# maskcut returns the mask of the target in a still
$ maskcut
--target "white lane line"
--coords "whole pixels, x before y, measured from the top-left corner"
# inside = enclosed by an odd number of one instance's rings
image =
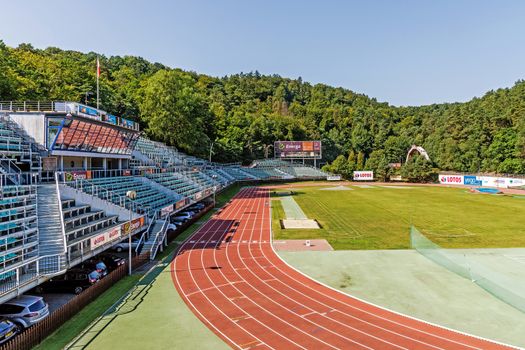
[[[356,300],[381,310],[387,311],[393,314],[420,322],[422,324],[429,325],[444,330],[476,339],[506,346],[512,348],[512,346],[491,340],[468,334],[424,321],[416,318],[401,314],[339,291],[321,282],[315,281],[305,274],[289,264],[281,258],[275,251],[273,244],[270,244],[273,256],[286,265],[292,270],[305,277],[315,283],[323,285],[327,289],[334,291],[348,298]],[[428,332],[410,326],[375,314],[374,313],[346,303],[312,287],[296,279],[275,265],[283,274],[298,283],[318,294],[328,298],[346,307],[357,310],[374,317],[405,328],[446,341],[474,349],[479,349],[479,348]],[[369,324],[373,326],[414,341],[436,348],[438,347],[423,342],[416,339],[379,326],[340,310],[336,310],[340,313],[346,316]],[[271,227],[270,225],[270,242],[272,242]],[[268,214],[271,223],[271,208]],[[316,298],[313,300],[320,300]],[[306,296],[306,294],[300,293]]]
[[[358,329],[345,324],[344,326],[352,330],[370,337],[377,340],[391,345],[398,348],[407,349],[398,345],[392,343],[384,339],[375,336]],[[324,327],[317,323],[310,320],[306,320],[308,321],[316,326],[336,335],[348,341],[359,345],[368,348],[366,345],[362,344],[333,331],[328,328]],[[293,302],[308,309],[316,311],[308,307],[299,303],[284,293],[268,284],[267,286]],[[264,234],[264,214],[265,208],[263,208],[263,217],[259,231],[261,236]],[[281,307],[300,317],[302,316],[296,313],[292,310],[288,309],[275,301],[273,302],[277,304]],[[253,236],[255,227],[255,222],[253,226],[252,224],[251,236]],[[257,278],[261,280],[253,271],[252,269],[248,270]],[[260,251],[264,254],[262,245],[260,247]],[[249,247],[250,254],[252,254],[252,249],[253,248]],[[254,259],[259,266],[261,266],[259,262]],[[238,254],[240,255],[239,247],[238,250]],[[270,262],[269,259],[266,259],[267,262]],[[264,293],[259,292],[260,294],[265,295]],[[269,299],[272,301],[274,299]],[[279,281],[280,282],[284,284],[283,282]]]
[[[255,321],[265,328],[269,330],[282,338],[287,341],[295,345],[300,348],[307,349],[294,342],[276,331],[256,318],[253,318]],[[204,250],[200,250],[201,265],[204,266],[204,262],[203,260],[204,254]],[[214,283],[211,279],[206,269],[204,271],[208,279],[212,284]],[[247,313],[246,311],[234,303],[233,305],[242,312]],[[190,270],[190,275],[196,285],[198,285],[196,282],[191,269]],[[219,288],[219,292],[226,298],[229,298],[222,292]],[[215,255],[216,251],[215,250],[213,256],[216,264]],[[253,337],[262,342],[260,339],[251,334]],[[219,270],[222,275],[224,276],[223,270]],[[238,203],[242,203],[244,201],[237,201]],[[195,251],[194,250],[189,252],[190,254]],[[228,215],[222,216],[228,218]],[[204,294],[208,300],[210,299]],[[189,256],[187,261],[190,261]],[[242,192],[243,196],[245,191]],[[238,326],[242,328],[239,324]]]
[[[310,333],[306,332],[302,329],[290,324],[289,322],[285,321],[280,317],[270,312],[263,308],[258,304],[254,301],[251,301],[255,304],[275,317],[275,318],[280,319],[287,324],[291,325],[295,329],[308,336],[328,346],[334,348],[338,348],[328,343],[319,338],[314,336]],[[254,291],[267,299],[271,302],[277,305],[281,308],[300,317],[300,315],[289,309],[280,304],[271,298],[269,298],[266,294],[261,292],[254,287],[243,277],[238,273],[237,274],[239,277],[245,279],[248,284],[252,287]],[[373,349],[349,338],[347,338],[329,329],[321,326],[316,323],[309,320],[305,320],[308,322],[333,334],[350,342],[358,345],[367,349]],[[249,232],[252,237],[254,233],[256,220],[251,220],[252,226]],[[241,260],[248,269],[247,270],[253,274],[257,279],[261,280],[249,267],[242,259]],[[226,251],[226,256],[229,264],[233,266],[230,260],[228,252],[232,250],[228,249]],[[237,257],[241,257],[240,250],[240,246],[237,246]],[[256,202],[257,205],[260,201],[252,198],[251,202],[252,201]],[[249,251],[251,255],[252,253],[251,246],[249,246]],[[242,293],[239,289],[234,286],[240,293]],[[255,261],[256,256],[251,258]],[[215,260],[215,264],[218,264],[217,260]],[[241,234],[243,234],[245,230],[243,230]],[[216,255],[214,251],[214,258]],[[245,231],[248,231],[247,227]],[[270,286],[270,288],[275,289]],[[298,304],[295,300],[294,302]]]
[[[240,349],[243,349],[241,347],[205,317],[199,309],[194,305],[192,301],[186,298],[187,302],[192,306],[193,310],[199,314],[202,319],[207,321],[208,325],[213,328],[216,332],[222,336],[230,343]],[[180,291],[184,294],[184,289],[183,289],[178,276],[176,267],[178,260],[176,256],[173,263],[173,268],[176,281]],[[243,327],[239,325],[237,326],[248,335],[264,344],[272,349],[274,348],[268,345],[263,342],[257,337]],[[204,294],[203,294],[208,301],[216,309],[225,317],[231,321],[231,319],[221,310]],[[201,230],[199,229],[192,234],[189,238],[196,236]],[[187,244],[185,243],[178,248],[181,249]],[[195,282],[193,277],[190,272],[195,285],[198,286]],[[190,261],[188,255],[188,269]],[[190,252],[191,255],[191,249]]]

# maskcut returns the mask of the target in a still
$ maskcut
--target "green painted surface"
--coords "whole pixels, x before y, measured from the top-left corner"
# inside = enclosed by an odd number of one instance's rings
[[[279,255],[292,265],[313,278],[352,295],[381,306],[434,323],[476,335],[515,345],[525,347],[523,328],[516,326],[525,324],[525,314],[496,298],[472,282],[456,275],[426,259],[415,251],[407,250],[371,251],[357,250],[353,251],[310,252],[280,252]]]
[[[301,208],[296,202],[293,197],[294,196],[284,196],[280,198],[281,204],[283,208],[285,213],[286,219],[307,219],[307,217]]]
[[[304,188],[295,187],[293,197],[309,219],[317,219],[322,228],[318,230],[285,230],[274,225],[274,238],[279,239],[306,239],[325,238],[336,249],[406,249],[410,247],[409,236],[410,223],[413,223],[419,230],[441,246],[450,248],[525,247],[525,201],[509,196],[472,194],[464,189],[437,187],[414,187],[403,190],[385,187],[363,188],[352,186],[353,191],[324,191],[322,187]],[[274,219],[284,219],[284,212],[279,211]],[[272,206],[275,211],[278,205],[274,199]]]

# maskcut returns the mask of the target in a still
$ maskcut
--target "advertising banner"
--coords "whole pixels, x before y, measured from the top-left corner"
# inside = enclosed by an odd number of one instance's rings
[[[96,236],[91,238],[90,244],[91,246],[91,250],[93,250],[99,247],[116,240],[121,237],[121,227],[119,226]]]
[[[117,120],[118,120],[116,116],[109,114],[107,116],[107,122],[117,125]]]
[[[142,217],[135,219],[134,218],[131,222],[131,226],[129,221],[123,224],[122,227],[122,235],[124,236],[134,232],[143,227],[145,223],[145,219],[143,215]]]
[[[64,173],[65,179],[65,181],[72,181],[82,179],[91,179],[91,171],[69,171],[71,172],[66,172]]]
[[[195,199],[198,200],[200,200],[202,198],[203,194],[202,192],[197,192],[195,195]]]
[[[462,175],[439,175],[439,182],[442,184],[452,184],[472,186],[492,187],[499,188],[510,188],[516,186],[520,186],[525,185],[525,179],[517,178],[486,176]]]
[[[370,181],[374,179],[373,171],[354,171],[353,174],[353,180],[356,181]]]
[[[464,176],[462,175],[439,175],[439,180],[440,184],[448,184],[463,185],[464,183]]]
[[[165,207],[160,210],[160,215],[162,218],[168,215],[174,211],[174,207],[173,204],[172,204]]]
[[[332,176],[327,176],[326,180],[329,181],[339,181],[341,180],[341,176],[339,175],[330,175]]]
[[[78,114],[92,119],[101,120],[101,118],[99,115],[98,110],[87,106],[81,105],[79,105],[78,108]]]
[[[178,201],[175,205],[175,209],[177,210],[185,206],[186,204],[186,199],[185,199]]]
[[[121,122],[122,126],[133,129],[134,127],[134,122],[130,120],[123,118],[121,118]]]
[[[475,176],[466,175],[463,177],[464,181],[464,185],[473,186],[482,186],[482,181],[480,180]]]
[[[321,154],[322,146],[321,141],[276,141],[274,144],[274,149],[275,157],[282,158],[321,158]]]

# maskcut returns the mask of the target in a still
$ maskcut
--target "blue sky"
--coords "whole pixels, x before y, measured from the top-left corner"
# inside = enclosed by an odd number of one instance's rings
[[[2,18],[0,22],[0,39],[12,47],[26,41],[40,48],[51,46],[82,51],[94,51],[109,55],[136,55],[171,66],[217,76],[257,70],[265,74],[277,74],[292,78],[301,77],[306,81],[344,87],[396,105],[416,105],[443,102],[465,101],[493,89],[512,86],[515,81],[525,77],[525,1],[445,0],[322,1],[296,0],[197,0],[190,1],[79,0],[19,0],[2,2]]]

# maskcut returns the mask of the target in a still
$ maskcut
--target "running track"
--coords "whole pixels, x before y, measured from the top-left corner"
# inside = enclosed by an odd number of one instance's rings
[[[271,221],[269,191],[262,188],[245,188],[189,238],[182,246],[172,263],[171,272],[173,281],[178,291],[192,311],[213,331],[232,347],[238,349],[504,349],[509,347],[449,330],[397,314],[359,300],[320,284],[293,269],[281,260],[274,251],[271,244]]]

